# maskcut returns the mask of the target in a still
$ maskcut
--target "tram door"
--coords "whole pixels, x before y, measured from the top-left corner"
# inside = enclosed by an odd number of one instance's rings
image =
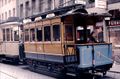
[[[75,32],[73,24],[66,24],[65,27],[65,31],[64,35],[65,33],[64,37],[65,35],[64,40],[65,38],[64,48],[65,60],[65,64],[71,64],[79,62],[77,60],[76,50],[75,39]]]

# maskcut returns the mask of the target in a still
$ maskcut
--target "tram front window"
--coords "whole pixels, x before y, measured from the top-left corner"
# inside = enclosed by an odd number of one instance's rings
[[[85,30],[83,27],[79,26],[76,28],[76,42],[79,43],[86,43],[87,41],[87,37],[88,37],[90,33],[90,29]]]
[[[65,40],[68,41],[73,41],[73,26],[71,25],[66,25],[65,28]]]

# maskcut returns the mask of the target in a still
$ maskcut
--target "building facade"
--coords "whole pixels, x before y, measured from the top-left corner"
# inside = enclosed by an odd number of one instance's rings
[[[18,13],[20,14],[18,14],[20,18],[22,18],[30,16],[41,13],[51,10],[52,10],[62,7],[71,5],[78,4],[82,2],[83,3],[86,1],[84,0],[17,0],[19,1],[18,4]]]
[[[81,4],[85,3],[85,0],[0,0],[0,11],[1,9],[0,15],[0,19],[1,21],[6,20],[10,17],[19,17],[20,19],[23,18],[34,15],[45,12],[47,11],[56,9],[62,7],[76,4],[83,3]]]
[[[16,17],[17,15],[17,7],[16,3],[17,5],[17,0],[0,0],[0,21],[4,21],[8,19],[10,17]]]

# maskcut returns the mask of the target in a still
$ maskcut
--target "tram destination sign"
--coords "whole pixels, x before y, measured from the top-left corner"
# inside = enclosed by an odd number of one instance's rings
[[[106,9],[107,7],[107,0],[95,0],[95,7],[97,8],[101,8]]]
[[[110,20],[108,23],[109,26],[120,26],[120,20]]]

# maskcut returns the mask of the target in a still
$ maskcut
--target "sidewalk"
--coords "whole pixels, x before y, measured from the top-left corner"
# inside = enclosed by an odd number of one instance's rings
[[[114,63],[112,67],[109,71],[109,72],[120,73],[120,64],[119,64],[115,62]]]

